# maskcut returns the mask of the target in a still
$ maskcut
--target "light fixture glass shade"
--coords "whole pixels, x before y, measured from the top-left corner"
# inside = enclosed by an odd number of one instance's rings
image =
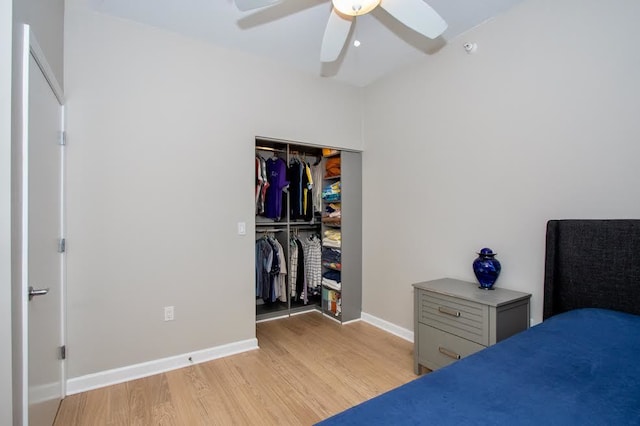
[[[355,16],[363,15],[371,11],[380,4],[380,0],[332,0],[334,8],[344,15]]]

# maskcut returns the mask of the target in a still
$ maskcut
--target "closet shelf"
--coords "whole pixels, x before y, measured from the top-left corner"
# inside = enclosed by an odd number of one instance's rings
[[[341,228],[341,224],[339,223],[323,222],[322,225],[326,226],[324,227],[329,227],[338,229]]]
[[[339,151],[337,151],[327,155],[322,155],[323,158],[330,158],[340,156],[341,152]]]
[[[255,225],[257,226],[255,227],[263,227],[267,226],[280,227],[287,227],[285,226],[289,223],[285,222],[282,222],[262,221],[256,221]]]
[[[291,226],[319,226],[320,224],[319,222],[309,221],[293,221],[289,222],[290,227]]]
[[[277,222],[267,221],[256,221],[256,227],[273,226],[278,227],[285,227],[288,225],[292,227],[318,227],[322,224],[320,222],[298,221],[290,221],[292,222],[284,221]]]

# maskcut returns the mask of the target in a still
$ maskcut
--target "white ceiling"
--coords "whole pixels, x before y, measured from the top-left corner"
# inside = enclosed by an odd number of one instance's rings
[[[321,64],[319,59],[321,42],[331,7],[330,0],[285,0],[271,7],[243,13],[236,9],[232,0],[89,0],[93,9],[99,12],[132,20],[210,42],[217,45],[262,55],[316,75],[334,79],[358,86],[364,86],[392,71],[426,56],[435,54],[446,42],[458,42],[462,45],[466,40],[452,41],[455,37],[480,24],[502,13],[523,0],[429,0],[428,3],[448,22],[448,28],[442,36],[434,40],[428,39],[402,25],[381,8],[377,8],[369,14],[358,18],[352,30],[350,41],[337,61],[330,64]],[[355,37],[362,42],[357,49],[352,43]]]

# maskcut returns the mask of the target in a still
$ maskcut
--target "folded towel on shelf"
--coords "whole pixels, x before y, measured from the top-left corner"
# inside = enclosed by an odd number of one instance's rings
[[[322,243],[323,247],[341,248],[341,244],[340,241],[329,239],[323,239]]]
[[[336,282],[341,282],[341,271],[330,270],[323,273],[322,277]]]
[[[341,158],[338,156],[327,159],[325,165],[326,172],[325,175],[326,178],[340,176],[341,172]]]
[[[322,260],[328,262],[335,262],[340,263],[341,259],[341,250],[332,248],[323,248],[321,255]]]
[[[325,206],[325,211],[323,212],[321,221],[324,223],[333,224],[337,225],[341,224],[341,203],[331,203]]]
[[[325,239],[329,239],[339,241],[341,240],[341,231],[336,229],[329,229],[324,231],[324,237]]]
[[[323,278],[322,281],[322,285],[331,289],[340,291],[341,289],[341,283],[336,281],[325,278]]]
[[[325,186],[322,191],[322,199],[326,201],[333,202],[340,201],[341,189],[341,185],[340,181]]]

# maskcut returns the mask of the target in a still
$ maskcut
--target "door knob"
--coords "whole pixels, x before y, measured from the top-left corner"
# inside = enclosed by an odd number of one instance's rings
[[[39,296],[48,294],[49,290],[49,288],[43,289],[34,289],[31,285],[28,290],[28,294],[29,300],[30,302],[32,300],[34,296]]]

